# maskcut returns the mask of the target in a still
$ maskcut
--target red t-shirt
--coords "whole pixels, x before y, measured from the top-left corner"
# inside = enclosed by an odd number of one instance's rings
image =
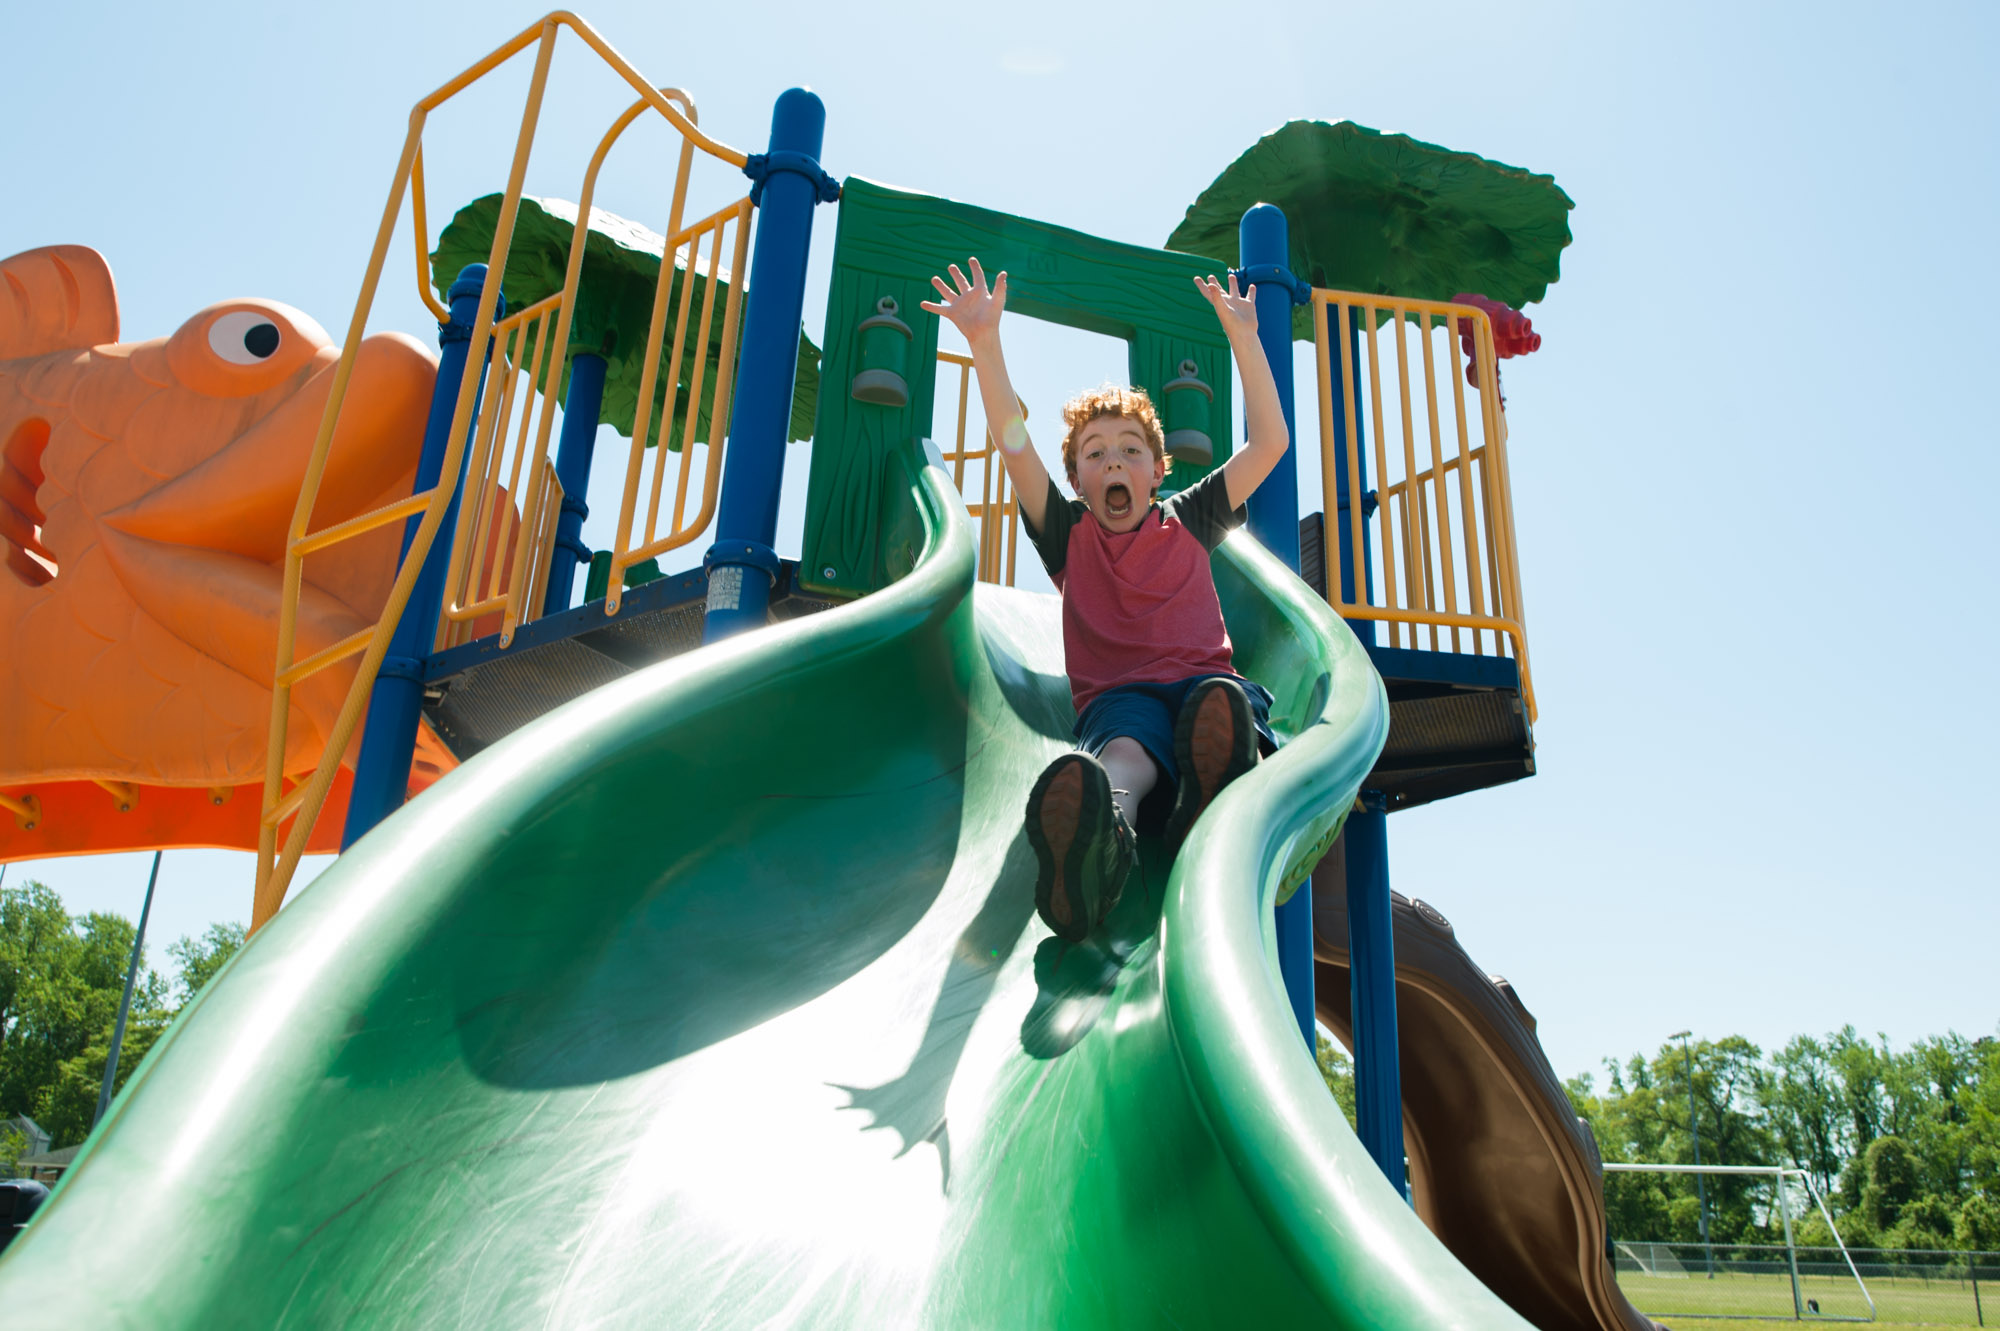
[[[1051,478],[1042,532],[1026,524],[1047,571],[1062,595],[1065,660],[1078,713],[1107,690],[1130,683],[1166,683],[1201,675],[1232,672],[1232,652],[1211,572],[1209,554],[1244,518],[1243,510],[1230,510],[1220,469],[1152,506],[1134,531],[1114,534],[1096,520],[1082,500],[1065,499]]]

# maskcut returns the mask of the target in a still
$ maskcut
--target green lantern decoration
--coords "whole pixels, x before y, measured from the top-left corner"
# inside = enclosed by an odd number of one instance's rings
[[[914,338],[913,330],[899,318],[899,303],[890,295],[883,295],[876,304],[876,312],[857,326],[859,369],[851,382],[851,395],[859,402],[900,409],[909,402],[909,390],[906,374],[906,356]]]
[[[1214,449],[1211,430],[1213,388],[1200,378],[1198,362],[1190,358],[1180,362],[1179,376],[1163,385],[1165,446],[1174,459],[1192,465],[1206,466],[1214,460]]]

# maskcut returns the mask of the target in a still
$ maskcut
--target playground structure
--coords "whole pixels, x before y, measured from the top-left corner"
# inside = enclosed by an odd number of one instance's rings
[[[8,859],[143,844],[116,818],[158,808],[144,845],[255,845],[254,940],[156,1047],[0,1274],[9,1302],[53,1323],[270,1324],[275,1320],[646,1322],[671,1305],[694,1321],[1119,1326],[1139,1300],[1183,1325],[1647,1327],[1611,1279],[1596,1153],[1541,1056],[1525,1006],[1446,943],[1412,941],[1443,916],[1388,892],[1386,813],[1532,774],[1534,713],[1490,305],[1307,287],[1289,272],[1284,215],[1253,209],[1239,254],[1290,417],[1292,309],[1308,309],[1315,332],[1323,512],[1300,518],[1295,485],[1267,487],[1215,567],[1241,669],[1273,690],[1281,752],[1223,794],[1171,864],[1156,845],[1103,938],[1068,950],[1034,934],[1019,806],[1034,772],[1067,743],[1069,713],[1055,601],[1010,590],[1015,514],[989,448],[965,441],[967,375],[917,308],[932,273],[968,252],[1014,274],[1014,311],[1125,338],[1132,380],[1163,405],[1183,485],[1229,456],[1228,347],[1186,279],[1217,264],[824,172],[818,99],[796,89],[778,98],[768,152],[748,155],[707,135],[687,94],[653,86],[577,18],[552,14],[418,104],[343,347],[278,308],[230,301],[187,325],[218,354],[269,321],[296,401],[322,409],[284,482],[289,519],[227,569],[262,598],[238,640],[265,645],[263,763],[229,770],[262,798],[222,830],[193,816],[225,783],[159,766],[16,763],[0,774]],[[526,166],[555,49],[565,30],[634,89],[582,172],[560,289],[510,304]],[[535,71],[484,263],[436,273],[422,169],[425,116],[503,63],[532,51]],[[53,598],[89,596],[48,494],[87,503],[33,392],[8,410],[10,633]],[[674,189],[638,339],[606,309],[635,295],[591,267],[593,236],[652,242],[592,207],[600,169],[628,127],[651,114],[680,136]],[[799,403],[804,262],[814,207],[839,201],[802,559],[775,554],[778,465]],[[395,341],[429,400],[374,392],[366,326],[408,193],[422,296],[440,322],[440,360]],[[0,330],[0,388],[127,353],[98,320]],[[630,447],[612,549],[581,546],[590,447],[614,391]],[[1319,1018],[1355,1047],[1362,1122],[1350,1134],[1298,1044]],[[282,911],[292,871],[339,827],[340,861]],[[135,534],[126,499],[94,510],[108,561]],[[958,372],[954,447],[938,451],[939,367]],[[753,188],[695,207],[701,172],[748,174]],[[708,538],[701,568],[661,577],[649,562]],[[632,790],[673,791],[635,837]],[[111,798],[66,842],[63,821],[92,792]],[[1398,1004],[1420,1017],[1422,1038],[1397,1041]],[[227,1165],[192,1170],[226,1138]],[[583,1163],[552,1181],[551,1152]]]

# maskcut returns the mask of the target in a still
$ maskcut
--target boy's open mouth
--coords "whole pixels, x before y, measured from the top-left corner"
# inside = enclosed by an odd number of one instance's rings
[[[1128,515],[1132,510],[1132,496],[1129,487],[1121,483],[1115,483],[1106,488],[1104,501],[1107,513],[1114,518],[1121,518]]]

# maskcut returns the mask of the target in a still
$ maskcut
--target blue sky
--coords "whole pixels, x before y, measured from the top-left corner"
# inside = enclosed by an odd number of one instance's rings
[[[1255,5],[1236,8],[1024,3],[992,11],[924,5],[676,7],[618,2],[583,11],[648,76],[692,91],[708,131],[746,150],[761,149],[776,93],[803,82],[826,99],[828,167],[1142,243],[1159,244],[1203,185],[1262,133],[1291,118],[1350,119],[1553,174],[1577,203],[1561,282],[1531,311],[1544,349],[1508,368],[1514,492],[1540,715],[1535,779],[1398,816],[1390,822],[1393,883],[1440,906],[1479,963],[1515,981],[1561,1074],[1659,1043],[1670,1030],[1743,1034],[1764,1045],[1847,1023],[1902,1041],[1947,1029],[1991,1034],[2000,1018],[1991,819],[2000,728],[1983,682],[1994,655],[1992,320],[1982,313],[1997,211],[1996,10],[1980,5]],[[66,241],[100,248],[118,276],[126,338],[160,337],[213,300],[253,294],[293,303],[342,336],[412,103],[540,14],[515,4],[286,6],[17,6],[9,15],[0,254]],[[434,229],[456,204],[502,186],[526,63],[434,119],[428,140]],[[562,52],[527,188],[573,199],[583,157],[627,97],[569,46]],[[1123,349],[1107,340],[1022,323],[1010,348],[1034,426],[1074,388],[1123,373]],[[154,922],[156,945],[248,911],[246,856],[169,854]],[[144,856],[11,867],[57,885],[73,908],[138,912]],[[601,205],[661,227],[665,136],[636,137],[607,174]],[[402,237],[370,325],[428,335]],[[805,318],[819,335],[834,216],[821,209]],[[782,541],[795,552],[806,446],[794,448]]]

